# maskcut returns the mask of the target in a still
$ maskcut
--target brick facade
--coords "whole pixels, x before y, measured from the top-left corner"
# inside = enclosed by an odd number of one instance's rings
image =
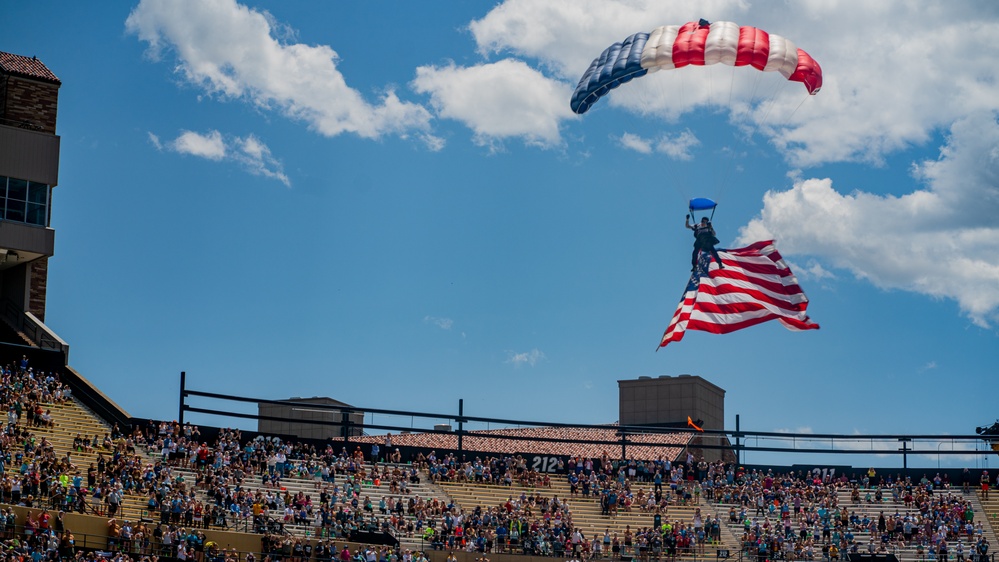
[[[48,257],[43,257],[35,260],[30,263],[29,279],[30,279],[29,296],[29,301],[26,309],[43,322],[45,321],[45,316],[47,285],[47,279]]]
[[[55,135],[59,85],[40,82],[16,76],[11,75],[0,79],[6,79],[6,90],[2,117],[7,125],[17,126],[21,123],[29,124],[32,129]]]

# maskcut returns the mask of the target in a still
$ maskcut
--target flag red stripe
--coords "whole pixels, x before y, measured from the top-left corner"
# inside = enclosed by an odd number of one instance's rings
[[[746,302],[745,300],[739,301],[726,297],[739,296],[747,296],[751,302],[758,302],[768,304],[785,310],[798,311],[807,309],[807,302],[795,303],[785,299],[773,298],[761,291],[757,290],[737,288],[732,286],[718,287],[702,284],[700,294],[709,298],[699,298],[698,302],[704,305],[731,306],[737,306],[739,302]]]
[[[710,282],[702,282],[700,289],[700,294],[721,295],[728,293],[748,293],[755,290],[754,297],[768,300],[786,302],[790,303],[796,299],[801,300],[804,294],[797,285],[789,286],[746,277],[740,278],[726,274],[723,270],[712,275],[715,275]]]

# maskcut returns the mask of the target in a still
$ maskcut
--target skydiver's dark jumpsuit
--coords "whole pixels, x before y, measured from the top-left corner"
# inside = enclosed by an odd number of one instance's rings
[[[716,262],[719,268],[724,268],[722,261],[715,247],[719,240],[716,238],[714,230],[710,222],[706,224],[698,223],[689,227],[694,231],[695,241],[692,256],[692,268],[696,268],[700,251],[705,251],[709,252]]]

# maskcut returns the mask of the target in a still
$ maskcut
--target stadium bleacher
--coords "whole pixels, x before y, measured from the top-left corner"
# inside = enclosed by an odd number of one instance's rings
[[[157,523],[204,528],[202,542],[215,537],[244,551],[295,549],[298,545],[347,544],[350,533],[362,533],[369,544],[382,532],[403,552],[451,547],[473,552],[479,543],[491,545],[490,552],[523,553],[526,540],[512,541],[509,533],[496,534],[496,525],[467,525],[455,541],[454,517],[480,521],[483,513],[508,513],[543,528],[564,522],[566,530],[558,536],[566,547],[542,552],[571,558],[574,544],[580,557],[615,557],[604,536],[621,545],[620,556],[664,556],[669,546],[657,542],[665,523],[675,536],[696,534],[695,528],[717,519],[721,524],[717,536],[706,535],[703,545],[680,549],[680,558],[704,558],[719,551],[757,556],[762,537],[773,536],[768,558],[821,559],[837,554],[822,550],[822,543],[856,544],[856,552],[892,553],[905,562],[929,559],[935,526],[927,523],[927,514],[972,511],[975,515],[971,533],[961,540],[964,557],[969,558],[980,539],[995,543],[994,525],[999,519],[999,496],[984,497],[976,485],[966,492],[958,486],[933,486],[933,482],[916,482],[909,488],[923,499],[905,502],[905,485],[843,481],[815,483],[806,475],[783,484],[779,475],[768,485],[802,493],[798,507],[815,512],[810,527],[802,531],[801,521],[792,516],[790,534],[813,548],[784,548],[782,507],[793,510],[793,499],[766,502],[759,512],[755,495],[741,496],[740,490],[762,490],[765,476],[746,474],[740,482],[725,483],[723,470],[714,473],[714,485],[685,482],[696,494],[670,496],[656,509],[647,510],[644,499],[652,495],[652,482],[629,482],[631,505],[608,515],[602,508],[599,489],[586,496],[574,491],[564,474],[481,482],[473,478],[444,478],[410,462],[375,463],[328,450],[305,456],[295,447],[277,479],[264,476],[269,467],[234,479],[226,470],[198,468],[196,451],[188,448],[180,455],[164,453],[149,433],[117,429],[72,397],[57,401],[51,387],[33,394],[41,415],[31,422],[24,415],[8,428],[7,451],[16,452],[6,463],[5,480],[33,474],[42,464],[49,473],[41,479],[56,493],[25,494],[17,501],[36,510],[79,510],[80,502],[64,491],[79,485],[87,498],[82,511],[105,526],[113,508],[118,525],[144,526],[148,534]],[[883,512],[890,519],[912,518],[915,537],[904,544],[897,539],[881,542],[877,521]],[[154,505],[158,503],[180,499],[184,508],[177,516]],[[826,528],[823,517],[834,523],[840,509],[846,510],[847,524]],[[193,505],[203,506],[196,520],[187,517]],[[949,558],[956,557],[958,542],[949,540]],[[312,510],[286,509],[290,505],[303,506],[306,497]],[[255,525],[254,514],[274,525]],[[219,518],[209,516],[214,504],[219,504]],[[353,515],[342,520],[335,514],[345,510]],[[323,520],[323,499],[328,501],[327,519]],[[116,489],[121,491],[119,503],[111,499]],[[252,537],[243,543],[233,537],[238,535]],[[230,500],[239,504],[240,510],[231,510]],[[185,441],[189,448],[203,445]],[[324,474],[323,464],[334,467]]]

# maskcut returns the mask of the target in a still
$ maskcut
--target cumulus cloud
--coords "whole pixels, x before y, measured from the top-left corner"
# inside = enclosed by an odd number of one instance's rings
[[[535,348],[530,351],[517,353],[518,352],[508,352],[509,356],[506,362],[511,363],[516,367],[520,367],[524,365],[535,366],[537,362],[546,359],[545,354],[536,348]]]
[[[282,163],[273,156],[269,148],[252,134],[242,138],[235,138],[233,142],[237,150],[234,151],[233,158],[252,174],[275,179],[290,187],[290,180],[284,172]]]
[[[979,112],[955,122],[939,159],[914,165],[914,176],[925,186],[900,196],[834,189],[832,179],[806,179],[796,181],[790,190],[767,192],[761,214],[740,230],[740,242],[777,237],[785,253],[810,255],[886,289],[900,289],[953,300],[976,325],[987,327],[999,319],[999,198],[999,125],[996,114]]]
[[[158,136],[150,132],[148,136],[157,149],[166,149],[177,153],[190,155],[218,162],[223,161],[234,161],[249,173],[277,180],[290,188],[290,180],[284,172],[282,163],[272,155],[270,149],[253,134],[242,137],[230,135],[226,136],[214,129],[206,133],[185,130],[173,141],[163,143]]]
[[[809,260],[803,267],[796,264],[790,264],[792,270],[796,272],[798,276],[806,279],[823,280],[836,278],[835,274],[827,269],[820,263],[814,260]]]
[[[824,85],[818,96],[808,97],[800,83],[783,83],[776,73],[763,77],[748,68],[738,69],[717,65],[660,72],[632,81],[598,103],[644,114],[658,114],[668,118],[706,106],[724,107],[738,125],[764,135],[797,167],[836,161],[865,161],[878,163],[890,152],[927,141],[934,131],[975,110],[999,108],[995,87],[999,79],[994,38],[999,32],[995,9],[983,10],[979,2],[948,2],[912,3],[905,0],[887,0],[875,3],[852,0],[806,3],[753,4],[744,0],[713,0],[698,3],[697,17],[756,26],[789,38],[819,60],[824,72]],[[657,25],[679,24],[692,19],[689,3],[666,3],[655,0],[578,0],[571,2],[537,2],[530,0],[506,0],[468,26],[483,56],[510,53],[523,59],[535,60],[555,78],[575,83],[594,57],[609,45],[639,31],[649,31]],[[872,31],[872,22],[884,22]]]
[[[231,0],[142,0],[132,11],[125,22],[126,30],[148,44],[148,55],[157,61],[171,53],[176,59],[176,71],[187,81],[213,95],[246,101],[264,110],[275,109],[287,117],[307,123],[310,128],[326,136],[352,133],[367,138],[378,138],[387,134],[405,135],[411,130],[428,130],[431,117],[429,111],[421,105],[401,100],[392,89],[384,91],[376,103],[368,103],[357,90],[350,87],[337,67],[340,58],[330,46],[292,43],[296,35],[286,27],[277,24],[270,14],[252,9]]]
[[[656,144],[656,150],[675,160],[689,161],[694,157],[690,151],[691,148],[701,143],[691,131],[687,130],[672,136],[668,135],[662,136]]]
[[[522,61],[511,59],[505,59],[494,63],[485,63],[467,67],[459,67],[452,63],[442,66],[424,66],[417,68],[412,87],[416,92],[429,95],[433,107],[439,116],[461,122],[474,132],[474,140],[478,145],[491,146],[498,141],[509,138],[521,138],[526,144],[547,148],[561,144],[560,122],[574,117],[566,102],[571,91],[567,84],[548,78]]]
[[[653,149],[653,141],[642,137],[636,134],[626,132],[616,139],[622,147],[644,154],[651,154]]]
[[[199,133],[192,131],[183,131],[178,138],[170,143],[170,148],[176,152],[183,154],[187,154],[215,161],[219,161],[226,157],[226,146],[219,131],[214,130],[204,134]]]
[[[673,135],[664,134],[655,139],[647,139],[633,133],[625,133],[616,139],[622,147],[644,154],[650,154],[654,151],[665,155],[673,160],[688,161],[693,159],[692,148],[701,143],[689,129]]]

